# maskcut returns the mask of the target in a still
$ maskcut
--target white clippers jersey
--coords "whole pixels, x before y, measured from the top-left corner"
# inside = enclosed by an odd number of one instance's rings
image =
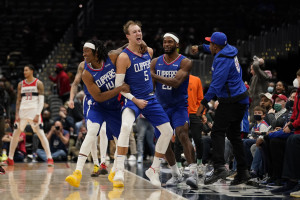
[[[27,83],[26,80],[23,80],[21,86],[21,100],[20,109],[34,109],[34,112],[38,107],[38,99],[39,101],[38,94],[38,90],[37,85],[38,79],[36,78],[35,80],[30,83]]]

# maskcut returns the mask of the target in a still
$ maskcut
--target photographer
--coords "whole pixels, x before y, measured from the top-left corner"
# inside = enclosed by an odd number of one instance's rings
[[[85,126],[81,126],[79,131],[75,146],[70,147],[70,153],[72,157],[72,160],[77,158],[78,157],[80,148],[84,140],[87,133],[87,130]]]
[[[62,123],[60,121],[56,121],[47,135],[47,139],[48,139],[52,156],[54,160],[59,161],[66,160],[67,158],[67,154],[68,150],[67,149],[69,141],[69,136],[70,138],[69,132],[63,129]],[[39,148],[38,150],[37,148],[37,156],[43,160],[47,160],[46,155],[44,150]]]

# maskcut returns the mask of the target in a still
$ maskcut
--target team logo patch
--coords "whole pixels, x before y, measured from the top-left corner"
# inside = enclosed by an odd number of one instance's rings
[[[240,66],[237,56],[235,56],[234,59],[235,65],[238,72],[239,74],[240,72]]]

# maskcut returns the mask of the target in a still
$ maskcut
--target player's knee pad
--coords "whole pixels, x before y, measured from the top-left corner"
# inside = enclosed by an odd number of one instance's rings
[[[98,133],[100,128],[100,124],[91,122],[89,119],[87,122],[87,136],[89,135],[93,136],[97,136]]]
[[[106,127],[106,122],[103,122],[100,130],[100,141],[103,137],[105,139],[106,137],[106,141],[107,139],[106,130],[107,132]]]
[[[120,134],[118,138],[118,146],[123,147],[127,147],[129,146],[129,142],[130,132],[132,127],[130,127],[130,126],[127,122],[123,122],[121,128]]]
[[[161,134],[157,141],[156,148],[155,146],[155,151],[162,154],[166,154],[165,153],[169,145],[171,138],[173,134],[173,130],[169,122],[168,122],[161,125],[157,126]]]

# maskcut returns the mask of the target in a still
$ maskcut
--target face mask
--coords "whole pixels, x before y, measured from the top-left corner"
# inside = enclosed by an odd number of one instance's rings
[[[295,101],[291,101],[291,100],[286,103],[286,108],[290,110],[291,109],[293,108],[294,102]]]
[[[281,110],[282,109],[282,105],[277,103],[275,103],[274,106],[275,111],[277,111],[277,112]]]
[[[260,115],[254,115],[255,122],[256,121],[261,121],[262,120],[262,116]]]
[[[274,89],[274,87],[268,87],[268,89],[267,89],[269,93],[273,93]]]
[[[297,78],[293,81],[293,85],[295,88],[299,88],[299,82]]]

